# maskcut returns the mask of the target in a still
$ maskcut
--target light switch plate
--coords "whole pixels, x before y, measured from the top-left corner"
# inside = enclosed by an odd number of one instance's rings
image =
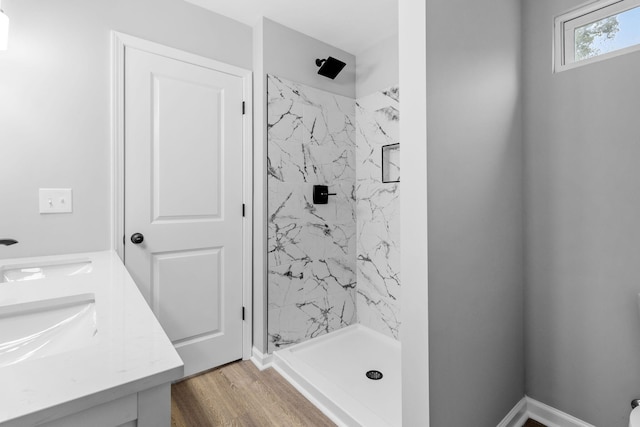
[[[66,189],[62,188],[50,189],[41,188],[39,191],[39,210],[41,214],[56,213],[71,213],[73,204],[72,201],[72,189]]]

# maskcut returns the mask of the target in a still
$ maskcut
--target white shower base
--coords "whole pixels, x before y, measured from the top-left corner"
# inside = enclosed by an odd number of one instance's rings
[[[394,427],[401,427],[401,406],[400,343],[392,339],[361,325],[353,325],[321,337],[274,352],[274,368],[339,426]],[[364,373],[370,370],[377,370],[383,372],[383,378],[379,380],[369,380]]]

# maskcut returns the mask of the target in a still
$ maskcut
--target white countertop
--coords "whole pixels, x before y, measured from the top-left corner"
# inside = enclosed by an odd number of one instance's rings
[[[26,360],[0,368],[0,423],[3,427],[33,425],[59,418],[111,400],[179,379],[183,373],[183,363],[119,258],[113,251],[56,256],[0,260],[0,267],[13,265],[87,259],[92,261],[92,272],[73,276],[4,283],[0,283],[0,308],[9,305],[89,293],[95,295],[96,322],[97,332],[87,346],[48,356]]]

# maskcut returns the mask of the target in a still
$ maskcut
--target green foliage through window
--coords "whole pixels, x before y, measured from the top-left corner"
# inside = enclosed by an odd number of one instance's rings
[[[614,39],[619,30],[619,25],[617,16],[612,16],[575,29],[575,60],[578,61],[594,57],[601,54],[600,46],[607,41],[610,41]]]

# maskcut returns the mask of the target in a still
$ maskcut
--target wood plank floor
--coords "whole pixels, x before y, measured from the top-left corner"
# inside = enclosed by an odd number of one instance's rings
[[[312,427],[336,426],[272,368],[260,372],[251,361],[239,361],[172,385],[172,427],[208,427],[212,426],[255,427]],[[536,421],[529,419],[522,427],[547,427]]]
[[[172,385],[172,427],[199,427],[220,426],[259,427],[278,426],[320,427],[336,426],[273,369],[259,371],[251,361],[241,361],[227,365],[193,378]]]

